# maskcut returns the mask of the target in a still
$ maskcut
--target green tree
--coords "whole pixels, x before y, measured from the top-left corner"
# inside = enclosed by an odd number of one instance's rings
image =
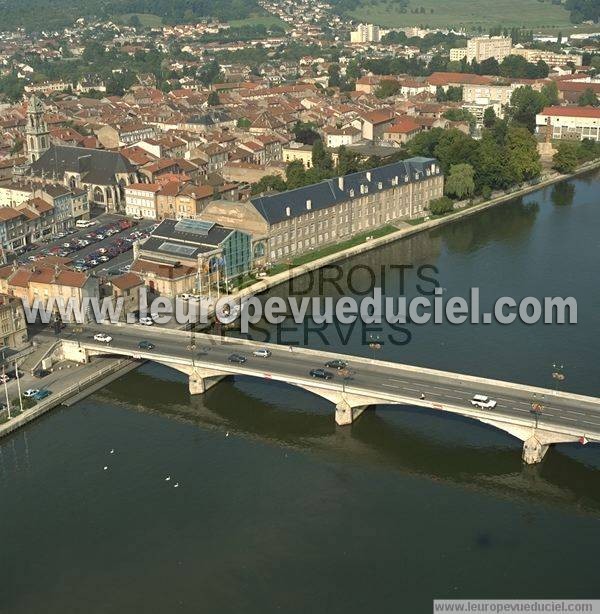
[[[483,124],[485,128],[490,129],[495,125],[497,118],[494,108],[490,106],[485,108],[483,119]]]
[[[375,96],[379,98],[385,98],[396,95],[400,92],[401,88],[400,84],[397,80],[391,79],[382,79],[379,85],[375,91]]]
[[[278,175],[266,175],[260,179],[257,183],[253,184],[251,190],[253,195],[271,191],[281,192],[286,190],[287,188],[285,181]]]
[[[328,68],[329,81],[328,82],[329,87],[339,87],[341,83],[340,71],[340,67],[338,63],[331,63]]]
[[[594,91],[590,88],[587,88],[581,95],[578,100],[579,106],[593,106],[595,107],[600,105],[598,98]]]
[[[454,205],[453,201],[449,198],[445,196],[437,199],[432,200],[429,204],[428,209],[432,215],[441,216],[453,211]]]
[[[330,172],[333,167],[332,156],[325,148],[322,140],[319,138],[313,143],[312,150],[312,167],[320,174],[324,175]]]
[[[446,194],[461,199],[472,196],[475,190],[474,175],[474,169],[470,164],[462,163],[450,167],[449,173],[446,179],[445,188]]]
[[[209,106],[216,106],[220,105],[220,101],[218,93],[215,91],[211,91],[208,97],[207,102]]]
[[[434,156],[439,160],[443,170],[446,171],[453,165],[463,163],[471,163],[477,156],[478,143],[468,135],[457,129],[450,129],[444,131],[437,145],[434,150]]]
[[[514,177],[509,161],[508,153],[505,147],[497,143],[492,133],[488,130],[484,130],[479,144],[478,153],[474,163],[476,189],[481,190],[484,186],[488,186],[492,189],[504,189],[514,183]]]
[[[356,172],[360,169],[360,155],[348,149],[344,146],[340,146],[338,149],[338,157],[336,170],[337,176],[342,176]]]
[[[559,95],[557,83],[554,81],[550,82],[542,87],[541,92],[544,97],[544,102],[545,106],[551,106],[559,104]]]
[[[408,142],[407,147],[411,155],[416,156],[433,157],[434,155],[435,149],[444,133],[443,128],[433,128],[433,129],[419,133]]]
[[[286,176],[287,188],[291,190],[302,186],[307,185],[306,172],[302,161],[298,160],[293,161],[288,163],[286,167]]]
[[[513,121],[520,123],[526,127],[532,132],[534,132],[536,123],[536,115],[542,110],[545,105],[545,98],[543,94],[532,89],[531,86],[524,86],[516,89],[512,94],[508,114]]]
[[[559,172],[565,174],[572,173],[577,168],[578,162],[578,148],[577,144],[569,142],[561,142],[558,146],[557,152],[553,155],[553,168]]]
[[[507,147],[511,166],[514,177],[518,183],[532,179],[540,175],[541,171],[541,166],[539,153],[537,149],[537,142],[532,134],[525,127],[517,125],[513,125],[509,127],[507,137]]]
[[[248,129],[251,125],[251,121],[247,118],[242,117],[237,120],[237,127],[243,129]]]

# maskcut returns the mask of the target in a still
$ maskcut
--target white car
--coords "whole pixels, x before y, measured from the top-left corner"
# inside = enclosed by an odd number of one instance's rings
[[[154,324],[154,320],[150,317],[142,317],[139,319],[139,323],[143,325],[150,326]]]
[[[112,341],[112,337],[104,333],[98,333],[94,335],[93,339],[96,341],[105,343],[109,343]]]
[[[472,398],[471,403],[472,405],[481,409],[494,409],[498,402],[484,395],[477,394]]]
[[[30,398],[35,396],[39,391],[39,389],[27,389],[23,394],[22,396],[26,398]]]
[[[252,353],[253,356],[258,357],[264,358],[268,358],[272,355],[271,351],[265,348],[259,348],[261,349],[254,350]]]

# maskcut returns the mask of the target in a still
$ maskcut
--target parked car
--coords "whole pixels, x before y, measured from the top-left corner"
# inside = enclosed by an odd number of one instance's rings
[[[34,377],[35,377],[39,379],[43,378],[50,374],[50,371],[49,371],[45,369],[38,369],[33,372]]]
[[[248,359],[244,356],[239,354],[231,354],[228,358],[229,362],[238,364],[242,364],[246,362],[247,360]]]
[[[96,341],[105,343],[109,343],[112,341],[112,337],[104,333],[98,333],[93,336],[94,341]]]
[[[309,371],[310,376],[314,378],[327,380],[331,380],[334,376],[333,373],[332,373],[321,368],[316,368],[318,369],[313,369]]]
[[[268,358],[272,355],[271,351],[265,348],[259,348],[261,349],[254,350],[252,353],[253,356],[264,358]]]
[[[30,398],[34,397],[38,392],[39,394],[39,389],[32,388],[34,389],[28,389],[24,392],[22,396],[25,398]]]
[[[40,401],[44,399],[50,395],[51,393],[52,392],[47,389],[40,389],[42,390],[38,390],[36,394],[34,394],[32,398],[36,400],[36,401]]]
[[[155,345],[147,340],[143,340],[138,343],[138,348],[140,349],[149,351],[154,349]]]
[[[492,399],[485,395],[477,394],[472,398],[471,403],[472,405],[481,409],[494,409],[498,402]]]
[[[347,363],[345,361],[337,359],[333,359],[335,360],[328,361],[325,365],[326,367],[331,368],[338,370],[341,370],[346,368],[347,367]]]

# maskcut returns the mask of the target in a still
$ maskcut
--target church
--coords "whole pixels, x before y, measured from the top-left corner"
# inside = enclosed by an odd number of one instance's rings
[[[125,212],[125,187],[140,180],[136,169],[127,158],[115,151],[102,150],[79,147],[51,145],[49,131],[43,117],[44,110],[42,102],[33,94],[29,101],[26,128],[26,141],[28,165],[23,174],[39,182],[46,183],[61,183],[70,188],[79,188],[87,191],[89,202],[102,207],[108,212]]]

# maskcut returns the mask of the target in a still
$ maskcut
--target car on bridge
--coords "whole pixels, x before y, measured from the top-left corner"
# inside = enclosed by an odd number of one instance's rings
[[[94,341],[105,343],[109,344],[112,340],[111,336],[104,333],[98,333],[93,336]]]
[[[476,394],[471,400],[472,405],[481,409],[494,409],[498,403],[494,400],[485,395]]]
[[[147,340],[143,340],[138,343],[138,348],[144,350],[150,351],[154,349],[155,345]]]
[[[332,368],[338,370],[342,370],[346,368],[347,367],[347,363],[343,360],[338,359],[334,359],[325,363],[325,367]]]
[[[309,371],[310,376],[314,378],[320,379],[329,380],[333,379],[334,375],[332,373],[321,368],[316,368],[318,369],[313,369]]]
[[[258,349],[253,351],[252,354],[254,357],[268,358],[272,355],[271,351],[265,348],[260,348]]]
[[[229,362],[238,364],[242,364],[246,362],[247,360],[248,359],[244,356],[239,354],[231,354],[228,358]]]
[[[22,396],[25,398],[30,398],[35,397],[36,394],[39,393],[39,389],[27,389],[23,394]]]

